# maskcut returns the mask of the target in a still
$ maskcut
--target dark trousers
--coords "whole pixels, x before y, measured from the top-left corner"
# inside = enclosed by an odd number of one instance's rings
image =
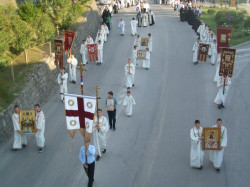
[[[96,162],[92,162],[94,163],[88,164],[88,176],[89,180],[88,183],[88,187],[92,187],[93,185],[94,177],[95,163]],[[85,171],[86,173],[86,169],[83,165]]]
[[[110,128],[112,128],[112,126],[115,130],[116,116],[116,109],[113,110],[115,111],[108,111],[108,113]]]

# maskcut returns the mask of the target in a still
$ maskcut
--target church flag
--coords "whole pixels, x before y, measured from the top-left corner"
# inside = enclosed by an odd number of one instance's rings
[[[71,50],[74,40],[76,32],[75,32],[64,30],[64,45],[65,53],[71,52]]]
[[[224,47],[225,48],[229,47],[230,35],[231,37],[232,30],[231,28],[219,27],[217,27],[217,52],[220,53],[220,48]]]
[[[55,49],[55,65],[61,67],[59,68],[63,67],[63,42],[62,40],[54,39]]]
[[[206,62],[208,54],[209,49],[209,45],[207,44],[200,43],[199,46],[198,55],[198,59],[199,61],[203,61]]]
[[[98,55],[97,44],[89,44],[87,45],[88,51],[89,61],[91,62],[98,61]]]
[[[221,48],[221,61],[220,65],[219,74],[221,76],[227,76],[232,77],[233,75],[234,66],[236,51],[236,49],[228,48]]]

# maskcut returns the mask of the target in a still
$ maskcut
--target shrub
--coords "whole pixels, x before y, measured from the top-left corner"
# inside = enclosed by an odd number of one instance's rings
[[[248,16],[245,21],[244,26],[246,28],[250,28],[250,16]]]
[[[212,8],[210,9],[208,9],[207,13],[210,15],[214,15],[216,12],[216,10]]]

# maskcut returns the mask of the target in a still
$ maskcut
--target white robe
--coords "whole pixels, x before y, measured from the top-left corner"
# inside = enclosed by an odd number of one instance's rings
[[[14,138],[13,149],[22,149],[22,145],[27,145],[27,142],[26,135],[22,135],[19,133],[20,129],[20,123],[19,114],[14,113],[12,116],[12,120],[14,129]]]
[[[102,116],[103,117],[99,118],[99,124],[100,128],[99,133],[96,125],[98,124],[98,120],[96,116],[95,115],[93,126],[93,135],[94,145],[96,149],[96,153],[100,156],[102,156],[101,151],[105,149],[106,149],[106,135],[109,129],[109,125],[107,120],[106,117]]]
[[[103,63],[103,45],[102,44],[98,44],[97,46],[98,52],[98,61],[97,62]]]
[[[144,68],[148,68],[149,70],[150,66],[150,52],[146,52],[145,60],[143,60],[143,64],[142,67]]]
[[[138,21],[134,20],[131,20],[131,33],[132,35],[136,35],[137,33],[137,27]]]
[[[69,71],[70,77],[70,81],[76,81],[76,69],[78,62],[76,58],[75,57],[73,58],[69,58],[68,57],[67,62],[69,65]]]
[[[202,141],[198,138],[202,136],[202,133],[203,129],[201,126],[199,130],[195,127],[190,130],[191,143],[190,160],[190,167],[194,167],[198,168],[202,166],[203,164],[204,155],[204,151],[202,149]]]
[[[210,150],[209,158],[210,160],[213,164],[215,168],[221,168],[222,163],[223,159],[224,150],[227,145],[227,129],[223,126],[221,126],[221,145],[222,149],[221,150],[211,151]],[[215,125],[212,127],[217,127],[217,125]]]
[[[135,67],[137,64],[137,48],[136,50],[134,49],[132,53],[132,62]]]
[[[201,39],[205,30],[205,25],[200,25],[198,29],[197,30],[198,34],[199,32],[200,39]]]
[[[82,57],[82,63],[85,65],[87,62],[87,48],[86,44],[81,44],[80,53]]]
[[[36,134],[36,136],[37,146],[41,148],[44,147],[45,143],[45,139],[44,135],[45,129],[45,117],[43,112],[41,110],[40,112],[36,112],[36,127],[38,130]]]
[[[135,66],[131,63],[130,65],[128,64],[126,64],[125,69],[126,83],[126,87],[127,87],[131,88],[134,83]],[[130,71],[130,75],[129,73]]]
[[[214,64],[215,64],[215,63],[217,59],[217,44],[212,43],[210,46],[211,54],[211,63]]]
[[[143,15],[142,24],[143,28],[144,27],[148,26],[148,15],[149,14],[145,13]]]
[[[193,62],[198,62],[198,55],[199,43],[196,41],[193,46],[193,50],[192,48],[193,54]]]
[[[153,12],[151,11],[149,14],[149,25],[151,25],[155,23],[155,17]]]
[[[94,42],[91,36],[90,38],[88,37],[86,38],[86,42],[87,46],[89,44],[94,44]]]
[[[214,83],[215,81],[217,84],[217,80],[219,79],[219,72],[220,66],[221,56],[222,55],[218,54],[217,58],[216,71],[214,79]]]
[[[134,42],[134,46],[137,46],[137,49],[140,49],[141,47],[141,37],[137,38],[139,37],[136,37]]]
[[[107,38],[109,33],[109,30],[107,26],[104,26],[104,42],[107,42]]]
[[[152,36],[150,37],[148,37],[148,45],[149,51],[151,54],[152,50]]]
[[[134,106],[136,104],[134,99],[132,95],[128,96],[126,96],[123,102],[123,105],[126,107],[125,112],[127,116],[131,116],[133,112],[132,113],[133,108],[133,104]]]
[[[65,99],[64,98],[64,93],[67,93],[67,85],[68,73],[64,73],[63,76],[60,72],[58,75],[57,81],[60,87],[60,90],[61,100]]]
[[[125,33],[125,22],[124,21],[120,21],[118,25],[118,26],[120,29],[120,33],[121,35]]]
[[[223,87],[219,87],[223,85],[224,85],[224,79],[225,79],[222,75],[217,81],[217,86],[219,89],[219,90],[216,97],[214,101],[214,103],[219,105],[220,104],[226,105],[225,104],[226,98],[228,94],[229,87],[231,84],[231,79],[229,78],[226,79],[226,85],[224,91],[224,95],[223,92]]]

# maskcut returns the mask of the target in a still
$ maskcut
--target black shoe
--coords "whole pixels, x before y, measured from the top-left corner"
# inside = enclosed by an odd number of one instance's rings
[[[221,107],[221,108],[225,108],[225,107],[222,102]]]
[[[209,58],[211,58],[211,55],[209,55]]]
[[[115,131],[116,129],[114,126],[113,130]]]
[[[88,62],[85,63],[88,64]]]
[[[76,84],[76,81],[73,81],[73,84]]]
[[[201,171],[203,167],[202,168],[202,164],[199,168]]]
[[[27,147],[27,145],[23,144],[22,147]]]
[[[105,148],[102,152],[104,155],[106,153],[106,149]]]
[[[14,149],[13,147],[12,151],[18,151],[20,149]]]
[[[214,66],[214,64],[211,65]]]
[[[127,90],[131,89],[129,88],[131,87],[127,87]]]
[[[41,148],[40,147],[38,152],[41,153],[44,151],[44,147]]]
[[[96,157],[96,161],[99,161],[101,157],[99,155]]]
[[[220,173],[220,169],[218,167],[216,170],[217,173]]]
[[[112,126],[110,126],[110,129],[112,129]]]
[[[219,109],[221,109],[221,105],[219,103],[218,108]]]
[[[132,87],[136,86],[134,85],[133,83]]]

